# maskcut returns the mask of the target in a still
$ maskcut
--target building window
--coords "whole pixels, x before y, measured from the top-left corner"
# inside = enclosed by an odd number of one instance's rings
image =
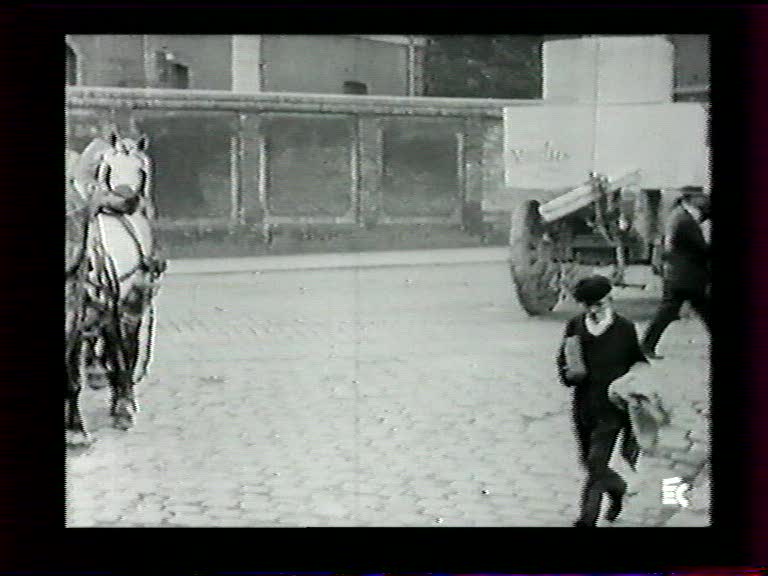
[[[366,84],[361,82],[353,81],[345,81],[343,85],[343,94],[352,94],[363,95],[368,94],[368,89]]]
[[[66,85],[77,85],[77,57],[73,49],[67,44],[66,47],[65,59],[66,81]]]
[[[175,63],[170,66],[169,75],[169,88],[185,89],[189,89],[189,74],[188,67],[182,64]]]
[[[189,70],[188,66],[175,61],[175,55],[164,49],[157,52],[156,56],[158,79],[158,86],[164,88],[185,89],[189,89]]]

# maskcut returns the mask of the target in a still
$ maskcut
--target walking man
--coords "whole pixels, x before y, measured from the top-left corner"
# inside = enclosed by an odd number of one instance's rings
[[[585,312],[574,317],[567,324],[557,359],[558,372],[563,385],[574,388],[573,403],[573,414],[581,461],[588,473],[581,497],[581,512],[575,527],[595,527],[600,510],[603,494],[608,494],[611,504],[605,518],[612,522],[620,514],[627,485],[623,478],[608,466],[619,434],[623,432],[622,454],[633,468],[640,452],[633,435],[627,411],[609,398],[609,386],[621,379],[630,379],[635,376],[629,371],[639,363],[648,364],[641,350],[634,324],[613,310],[610,294],[612,287],[610,281],[602,276],[591,276],[578,282],[573,292],[574,299],[583,305]]]
[[[686,300],[698,314],[711,333],[710,299],[708,291],[710,280],[710,249],[702,230],[701,223],[709,218],[709,199],[700,187],[687,186],[681,190],[682,195],[671,213],[665,236],[663,291],[662,301],[642,340],[643,353],[650,359],[663,359],[656,352],[656,347],[662,335],[670,323],[679,318],[679,311]]]

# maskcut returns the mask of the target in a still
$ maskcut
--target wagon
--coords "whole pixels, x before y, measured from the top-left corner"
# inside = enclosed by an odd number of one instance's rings
[[[608,104],[545,106],[535,109],[505,108],[505,197],[511,214],[509,244],[509,269],[521,305],[529,315],[547,314],[565,296],[575,280],[594,267],[611,266],[615,285],[625,285],[627,266],[646,265],[652,273],[659,275],[665,221],[682,186],[697,186],[708,192],[707,108],[698,103],[633,104]]]

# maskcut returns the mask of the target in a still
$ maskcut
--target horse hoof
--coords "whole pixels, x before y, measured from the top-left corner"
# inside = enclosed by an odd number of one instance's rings
[[[133,427],[133,423],[130,419],[124,418],[115,418],[113,421],[113,427],[119,430],[125,431],[129,430]]]
[[[113,427],[122,430],[128,430],[132,428],[135,424],[135,420],[133,415],[118,415],[113,417]]]
[[[84,431],[80,431],[66,430],[66,445],[72,447],[85,447],[89,446],[92,442],[92,440],[88,434]]]
[[[109,382],[105,374],[94,373],[90,373],[88,376],[87,381],[89,388],[95,390],[99,390],[109,386]]]

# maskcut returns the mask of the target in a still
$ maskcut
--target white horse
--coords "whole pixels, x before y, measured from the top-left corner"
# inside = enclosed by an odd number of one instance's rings
[[[150,190],[151,163],[146,153],[147,138],[132,139],[121,138],[113,132],[108,140],[98,138],[89,144],[74,164],[72,184],[91,211],[86,244],[87,270],[84,275],[85,294],[81,334],[87,363],[102,366],[112,391],[111,413],[115,427],[127,429],[133,425],[138,407],[133,390],[136,383],[145,375],[151,347],[151,332],[154,320],[152,303],[165,263],[154,258],[155,248],[151,225],[155,213]],[[72,414],[80,415],[77,405],[80,386],[70,384],[68,429],[87,435],[84,425],[73,424]],[[136,373],[140,352],[140,332],[145,323],[147,327],[145,361],[140,374]],[[79,378],[83,373],[74,370]]]

